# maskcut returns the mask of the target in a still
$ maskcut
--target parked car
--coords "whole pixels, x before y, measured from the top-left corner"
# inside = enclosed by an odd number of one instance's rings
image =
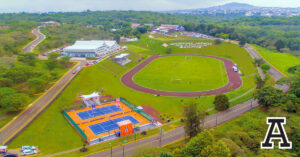
[[[33,155],[38,153],[37,150],[24,149],[26,150],[22,151],[22,155],[24,156],[29,155]]]
[[[6,153],[7,152],[8,148],[7,146],[0,146],[0,153]]]
[[[14,153],[9,153],[7,154],[1,156],[3,157],[18,157],[18,154]]]
[[[28,150],[36,150],[36,147],[32,146],[22,146],[21,151]]]

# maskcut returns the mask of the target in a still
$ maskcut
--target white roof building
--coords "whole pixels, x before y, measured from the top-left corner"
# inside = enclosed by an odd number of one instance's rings
[[[63,53],[64,55],[72,57],[82,57],[93,58],[105,55],[113,52],[119,49],[120,49],[120,47],[116,41],[108,40],[83,40],[81,41],[76,41],[74,44],[74,45],[64,48]]]

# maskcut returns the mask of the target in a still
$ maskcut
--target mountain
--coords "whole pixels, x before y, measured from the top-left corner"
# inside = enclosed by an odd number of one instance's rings
[[[255,6],[244,3],[240,3],[235,2],[231,3],[230,3],[218,6],[210,7],[203,10],[211,10],[220,9],[235,10],[245,9],[249,9],[258,8]]]
[[[179,10],[167,11],[164,13],[179,14],[191,14],[198,15],[219,16],[268,16],[266,17],[275,16],[288,16],[286,17],[295,16],[300,16],[300,8],[289,8],[269,7],[259,7],[243,3],[239,3],[233,2],[234,3],[230,3],[222,5],[205,8]]]
[[[222,5],[216,6],[205,8],[191,9],[175,10],[169,11],[165,11],[166,13],[181,14],[200,14],[204,12],[207,12],[219,10],[225,11],[228,10],[232,11],[239,10],[248,10],[256,8],[260,8],[258,7],[244,3],[231,2],[233,3],[229,3]]]

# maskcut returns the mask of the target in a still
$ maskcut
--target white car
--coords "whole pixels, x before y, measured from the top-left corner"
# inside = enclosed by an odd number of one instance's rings
[[[22,155],[24,156],[29,155],[33,155],[38,153],[37,150],[25,149],[26,150],[22,151]]]
[[[26,150],[36,150],[36,147],[32,146],[22,146],[21,150],[22,152]]]

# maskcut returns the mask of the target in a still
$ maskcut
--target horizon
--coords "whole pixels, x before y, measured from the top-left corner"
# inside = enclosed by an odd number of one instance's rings
[[[284,2],[280,0],[274,0],[270,3],[270,0],[257,1],[255,2],[248,0],[238,0],[234,1],[230,0],[204,0],[200,1],[194,0],[162,0],[164,1],[156,0],[151,1],[143,0],[138,1],[136,0],[129,0],[125,2],[121,0],[116,0],[112,1],[106,0],[99,1],[91,0],[82,1],[76,0],[67,0],[60,2],[56,0],[52,0],[51,2],[43,0],[33,0],[31,1],[27,0],[19,1],[13,0],[9,2],[1,2],[5,0],[0,0],[2,7],[0,5],[0,13],[32,13],[63,12],[80,12],[88,10],[95,11],[169,11],[176,10],[195,9],[199,9],[206,8],[223,5],[231,3],[239,3],[252,5],[258,7],[268,7],[291,8],[300,8],[300,3],[297,3],[296,0],[288,0]],[[266,4],[273,4],[269,5]]]

